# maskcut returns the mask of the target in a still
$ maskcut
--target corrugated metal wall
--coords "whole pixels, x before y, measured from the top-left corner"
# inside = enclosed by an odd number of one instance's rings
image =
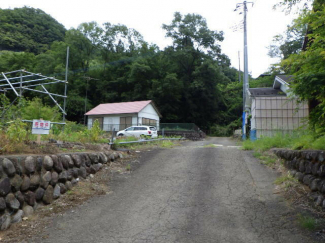
[[[252,112],[251,128],[252,130],[256,129],[256,134],[257,138],[264,136],[271,136],[278,132],[285,133],[289,133],[298,128],[306,124],[307,119],[308,115],[308,106],[306,102],[298,104],[295,100],[285,97],[277,96],[279,97],[256,97],[253,99],[251,112]]]

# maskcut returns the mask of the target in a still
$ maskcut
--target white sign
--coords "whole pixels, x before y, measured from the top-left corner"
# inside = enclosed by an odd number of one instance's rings
[[[50,128],[51,121],[50,123],[50,121],[40,120],[35,120],[34,118],[33,123],[32,130],[32,134],[49,134]]]

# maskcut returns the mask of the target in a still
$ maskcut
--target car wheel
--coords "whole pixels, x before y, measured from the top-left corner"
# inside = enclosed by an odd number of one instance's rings
[[[123,134],[119,134],[118,137],[123,137],[124,135]]]

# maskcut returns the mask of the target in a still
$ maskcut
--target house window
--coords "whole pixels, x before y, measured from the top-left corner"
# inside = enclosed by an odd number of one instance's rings
[[[157,124],[157,120],[146,118],[142,118],[142,125],[150,125],[148,126],[152,125],[156,126]]]
[[[142,118],[142,125],[149,125],[149,119],[147,118]]]
[[[132,117],[130,116],[128,117],[120,117],[120,130],[122,130],[128,127],[132,126]]]

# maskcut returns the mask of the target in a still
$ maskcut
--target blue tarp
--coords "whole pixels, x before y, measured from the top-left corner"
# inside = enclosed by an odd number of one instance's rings
[[[245,132],[246,128],[245,123],[246,112],[243,112],[242,121],[242,139],[245,140],[246,140],[246,130]]]
[[[256,129],[252,130],[250,132],[250,140],[255,141],[257,139],[256,136]]]

